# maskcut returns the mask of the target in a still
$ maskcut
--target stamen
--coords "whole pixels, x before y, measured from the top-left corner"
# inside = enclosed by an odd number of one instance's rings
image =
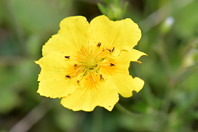
[[[113,52],[115,49],[115,47],[113,47],[112,50],[108,49],[106,49],[110,52]]]
[[[71,57],[69,56],[65,56],[65,58],[69,59]]]
[[[78,64],[74,64],[75,68],[77,65]]]
[[[110,52],[112,52],[112,50],[108,49],[106,49]]]
[[[100,47],[101,46],[101,42],[98,42],[97,46]]]
[[[105,57],[106,56],[110,54],[108,53],[112,51],[109,49],[102,49],[102,50],[98,52],[97,56]]]
[[[81,81],[83,77],[87,75],[87,70],[83,70],[83,72],[81,74],[79,79],[77,80]]]
[[[87,49],[84,47],[82,47],[81,50],[81,55],[86,56],[88,55],[88,49]]]
[[[68,75],[66,75],[67,78],[72,78]]]
[[[115,64],[111,63],[110,62],[110,66],[115,66]]]
[[[82,67],[79,67],[75,72],[73,76],[74,77],[77,73]]]
[[[114,46],[113,49],[111,51],[112,53],[115,49],[115,48]]]
[[[101,73],[100,75],[100,80],[104,80],[104,79]]]
[[[93,75],[91,74],[92,79],[93,77],[94,82],[96,82],[96,81]]]
[[[99,56],[104,50],[105,49],[101,50],[102,51],[98,52],[97,56]]]
[[[77,83],[80,83],[80,80],[77,80]]]

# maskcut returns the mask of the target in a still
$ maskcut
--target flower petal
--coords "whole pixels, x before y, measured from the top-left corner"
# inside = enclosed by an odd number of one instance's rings
[[[106,63],[106,62],[101,64],[100,66],[101,70],[101,73],[108,77],[111,76],[120,76],[116,74],[125,73],[127,75],[129,74],[128,69],[130,65],[131,60],[132,61],[139,62],[138,60],[141,56],[146,55],[148,55],[140,51],[133,49],[130,51],[121,51],[121,52],[118,57],[107,58],[107,62],[112,62],[110,63]],[[112,64],[111,63],[115,65],[113,66],[109,65]]]
[[[134,78],[130,75],[129,74],[128,68],[119,68],[121,69],[116,69],[114,72],[110,70],[109,69],[109,73],[108,74],[107,70],[101,69],[101,73],[105,79],[109,80],[115,84],[115,87],[112,88],[115,88],[118,92],[118,93],[122,95],[124,97],[131,97],[132,95],[132,91],[134,91],[138,92],[143,88],[144,82],[143,80],[137,77]],[[113,75],[111,74],[113,73]]]
[[[146,55],[148,55],[143,52],[139,51],[135,49],[133,49],[129,51],[121,51],[120,55],[117,57],[116,58],[117,63],[121,64],[122,65],[124,64],[122,63],[129,65],[130,63],[130,61],[140,62],[138,60],[141,56]]]
[[[84,110],[85,111],[93,111],[93,110],[96,106],[100,106],[105,108],[110,111],[112,110],[114,106],[118,101],[119,100],[118,96],[118,92],[115,89],[111,88],[115,86],[111,83],[113,82],[105,81],[103,82],[101,82],[97,88],[91,88],[91,89],[87,87],[78,88],[76,91],[67,97],[62,98],[61,103],[64,107],[71,109],[74,111]]]
[[[102,15],[95,18],[90,22],[91,29],[95,43],[101,42],[101,46],[102,46],[106,49],[113,49],[113,47],[115,47],[113,55],[114,54],[116,57],[120,52],[120,50],[125,50],[129,51],[137,44],[141,37],[141,32],[137,24],[132,21],[132,20],[128,18],[123,20],[115,21],[115,22],[108,19],[106,16]]]
[[[65,97],[74,92],[78,86],[77,84],[77,80],[76,79],[71,77],[71,79],[65,76],[71,73],[71,69],[70,67],[73,63],[65,58],[64,57],[63,55],[55,52],[51,52],[46,55],[46,56],[43,57],[38,61],[35,62],[40,65],[41,69],[41,71],[39,75],[38,81],[40,81],[38,91],[37,91],[40,95],[48,97],[55,98]]]
[[[114,58],[114,62],[111,62],[115,65],[114,66],[108,65],[101,66],[101,74],[106,78],[110,80],[115,83],[116,87],[116,88],[120,94],[124,97],[128,97],[132,96],[132,91],[134,91],[138,92],[143,88],[144,82],[144,81],[137,77],[133,78],[129,73],[128,69],[130,65],[130,61],[137,61],[142,55],[146,55],[146,54],[137,50],[133,49],[130,51],[121,51],[120,55],[116,57],[112,57]]]
[[[114,82],[117,87],[118,93],[122,95],[124,97],[131,97],[132,95],[132,91],[134,91],[138,92],[143,88],[144,82],[143,80],[137,77],[133,78],[132,76],[124,74],[120,74],[119,77],[108,78],[114,80]]]
[[[56,52],[65,54],[70,55],[74,53],[80,49],[82,47],[80,46],[87,45],[88,43],[88,41],[87,36],[88,38],[87,32],[89,28],[89,23],[88,23],[86,18],[82,16],[76,16],[74,17],[68,17],[62,20],[60,24],[60,29],[58,32],[58,34],[52,36],[49,40],[43,47],[42,54],[43,52],[43,56],[44,56],[50,52]]]

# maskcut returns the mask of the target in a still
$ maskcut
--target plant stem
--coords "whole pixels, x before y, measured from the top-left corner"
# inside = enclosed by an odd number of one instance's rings
[[[93,121],[92,128],[92,132],[102,132],[102,118],[103,120],[102,115],[103,115],[102,112],[103,109],[101,108],[96,108],[93,113]]]
[[[123,113],[124,113],[133,117],[138,118],[143,117],[143,115],[134,113],[130,111],[124,107],[119,103],[117,103],[115,107],[120,111]]]
[[[19,121],[11,128],[9,132],[26,132],[30,130],[39,120],[43,118],[44,115],[45,117],[45,115],[51,108],[51,107],[47,102],[47,100],[44,100],[39,103],[41,104],[39,104],[34,108],[23,118]]]

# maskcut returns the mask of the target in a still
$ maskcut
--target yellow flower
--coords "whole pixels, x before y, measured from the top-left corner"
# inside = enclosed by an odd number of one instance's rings
[[[52,36],[42,49],[43,57],[38,61],[35,62],[41,66],[41,70],[38,81],[40,81],[39,86],[38,93],[43,96],[54,98],[61,98],[61,104],[65,107],[73,110],[74,111],[82,110],[87,111],[92,111],[97,106],[103,107],[110,111],[113,109],[114,105],[118,102],[120,93],[124,97],[132,97],[132,91],[140,92],[144,84],[144,81],[137,77],[133,78],[129,73],[128,69],[131,61],[140,62],[138,60],[141,56],[146,54],[137,50],[133,49],[141,37],[141,32],[137,25],[131,19],[127,19],[116,21],[109,20],[106,16],[102,15],[95,18],[89,24],[84,16],[79,16],[69,17],[62,20],[60,24],[60,29],[57,34]]]

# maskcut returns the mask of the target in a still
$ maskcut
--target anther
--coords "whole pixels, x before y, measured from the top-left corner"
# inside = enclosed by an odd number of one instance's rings
[[[65,56],[65,58],[69,59],[71,57],[69,56]]]
[[[100,75],[100,80],[104,80],[104,79],[101,73]]]
[[[108,49],[106,49],[110,52],[112,52],[112,50]]]
[[[115,66],[115,64],[111,63],[110,62],[110,66]]]
[[[66,78],[72,78],[68,75],[66,75]]]
[[[75,68],[77,65],[78,64],[74,64]]]
[[[101,42],[98,42],[97,46],[100,47],[101,46]]]
[[[115,48],[114,46],[113,49],[111,51],[112,53],[115,49]]]
[[[80,83],[79,79],[78,81],[77,79],[77,83]]]

